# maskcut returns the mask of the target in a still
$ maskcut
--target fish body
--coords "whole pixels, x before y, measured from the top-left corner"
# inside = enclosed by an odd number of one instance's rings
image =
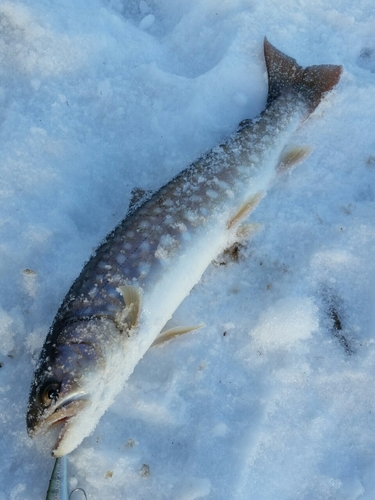
[[[48,431],[53,425],[62,424],[59,436],[52,452],[55,457],[71,452],[94,429],[100,418],[111,404],[138,362],[154,341],[179,305],[199,280],[211,261],[236,239],[236,234],[242,222],[261,200],[274,177],[285,147],[294,132],[319,103],[323,95],[339,81],[342,67],[327,65],[301,68],[296,61],[280,52],[265,39],[264,49],[269,81],[267,107],[257,119],[243,122],[236,133],[183,171],[140,205],[132,210],[107,238],[87,263],[67,294],[56,316],[42,350],[31,389],[27,417],[27,426],[30,435]]]

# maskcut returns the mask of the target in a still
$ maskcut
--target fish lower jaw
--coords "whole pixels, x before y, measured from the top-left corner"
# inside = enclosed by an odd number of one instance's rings
[[[61,444],[70,424],[71,417],[67,417],[62,419],[54,424],[52,425],[54,426],[58,424],[62,424],[62,426],[58,435],[51,453],[54,458],[58,458],[67,454],[71,450],[66,450]]]
[[[90,400],[86,399],[76,399],[67,401],[63,404],[53,412],[50,416],[45,419],[45,425],[49,428],[53,427],[58,424],[67,419],[69,419],[75,416],[85,408],[91,404]]]

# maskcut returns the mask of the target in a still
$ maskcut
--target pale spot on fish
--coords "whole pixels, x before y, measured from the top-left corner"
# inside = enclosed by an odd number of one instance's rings
[[[125,255],[120,253],[116,256],[116,260],[119,265],[121,265],[125,262],[126,258],[126,256]]]
[[[202,197],[201,197],[197,195],[193,195],[190,197],[190,201],[193,203],[196,203],[197,204],[202,202]]]
[[[187,228],[185,224],[181,222],[177,223],[173,223],[175,224],[171,225],[172,228],[179,230],[179,232],[183,233],[187,231]]]
[[[176,204],[175,203],[172,199],[166,199],[163,203],[164,206],[167,207],[172,207]]]
[[[100,263],[99,261],[98,267],[101,269],[107,270],[111,270],[112,266],[107,263],[108,262],[102,261]]]
[[[230,189],[230,185],[226,182],[217,178],[218,177],[214,177],[213,179],[213,183],[219,188],[223,190],[228,190]]]
[[[151,267],[150,263],[145,262],[141,262],[138,266],[138,270],[141,278],[142,278],[146,277],[149,272]]]
[[[169,235],[163,235],[161,238],[160,242],[155,252],[155,257],[162,260],[166,260],[170,258],[174,253],[177,248],[178,248],[179,244],[178,240],[174,238]]]
[[[144,220],[139,223],[138,230],[146,229],[149,228],[150,224],[148,220]]]
[[[134,231],[133,231],[129,230],[131,231],[126,231],[125,236],[128,238],[133,238],[135,234]]]
[[[139,247],[140,250],[146,252],[150,250],[150,245],[148,241],[146,240],[144,241],[143,241]]]
[[[218,197],[218,192],[214,190],[210,189],[209,188],[206,192],[207,196],[212,199],[214,199]]]
[[[119,294],[119,293],[116,288],[111,288],[107,293],[109,297],[114,298],[118,298]]]
[[[197,226],[204,223],[205,222],[205,218],[203,216],[196,212],[189,210],[185,212],[185,217],[188,222],[193,226]]]
[[[165,224],[170,225],[172,225],[174,223],[174,219],[171,215],[167,215],[165,218]]]

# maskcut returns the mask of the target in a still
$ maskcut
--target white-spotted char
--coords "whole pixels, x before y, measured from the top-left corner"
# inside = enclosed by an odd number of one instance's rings
[[[70,289],[57,314],[43,347],[31,389],[27,417],[29,435],[47,432],[54,425],[61,424],[61,430],[52,452],[57,457],[73,451],[93,430],[100,418],[113,401],[137,363],[157,337],[178,306],[200,279],[207,266],[222,250],[233,242],[240,225],[263,198],[280,164],[284,169],[295,160],[283,158],[283,151],[294,132],[338,81],[342,70],[340,66],[325,65],[302,68],[291,58],[283,54],[265,40],[264,50],[269,80],[267,107],[257,119],[243,122],[236,133],[209,152],[152,195],[140,200],[91,257]],[[294,158],[303,158],[303,152],[294,150]],[[177,334],[190,328],[180,327]]]

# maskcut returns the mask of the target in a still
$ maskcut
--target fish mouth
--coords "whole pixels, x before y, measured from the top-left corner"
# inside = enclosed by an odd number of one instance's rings
[[[59,447],[75,417],[86,408],[91,405],[91,401],[89,399],[79,398],[71,398],[64,402],[49,415],[38,423],[40,424],[36,426],[28,433],[32,436],[43,434],[47,434],[50,430],[60,425],[62,425],[57,438],[52,450],[52,455],[56,457],[63,455],[65,453],[59,453]]]
[[[68,402],[59,408],[51,415],[47,418],[45,423],[49,429],[56,427],[58,425],[62,425],[52,450],[52,456],[56,458],[66,454],[62,448],[61,444],[70,427],[73,422],[72,421],[78,414],[88,406],[91,405],[91,401],[86,399],[76,399]]]
[[[57,408],[54,412],[45,419],[43,425],[43,429],[46,431],[62,423],[65,424],[73,417],[74,417],[91,403],[88,399],[70,399]]]

